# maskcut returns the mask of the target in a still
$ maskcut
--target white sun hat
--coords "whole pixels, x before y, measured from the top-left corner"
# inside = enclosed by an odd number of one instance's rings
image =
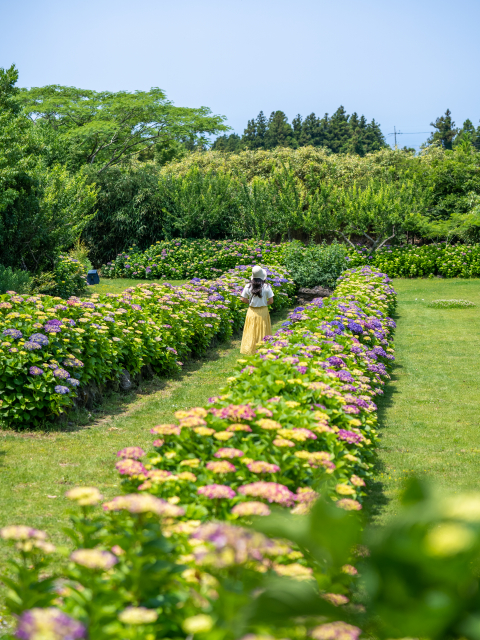
[[[252,268],[252,279],[255,278],[259,278],[263,280],[265,280],[267,276],[267,274],[265,270],[261,267],[257,265]]]

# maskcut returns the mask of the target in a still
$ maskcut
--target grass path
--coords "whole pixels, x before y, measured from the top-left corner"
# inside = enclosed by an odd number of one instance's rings
[[[379,419],[382,435],[377,485],[372,496],[378,524],[384,522],[398,509],[398,496],[403,480],[410,475],[423,475],[433,480],[445,491],[479,490],[480,483],[480,280],[419,280],[395,280],[394,286],[398,294],[396,345],[396,366],[390,383],[386,387],[385,395],[379,402]],[[427,306],[428,300],[464,298],[476,303],[477,307],[468,309],[434,309]]]
[[[65,490],[78,485],[97,486],[107,498],[118,493],[118,475],[114,469],[116,451],[126,446],[137,445],[149,449],[153,438],[148,429],[159,423],[171,422],[175,411],[203,404],[223,387],[238,358],[240,342],[238,338],[209,351],[204,358],[187,362],[181,375],[176,378],[148,383],[129,396],[113,395],[100,409],[86,426],[71,426],[69,431],[58,431],[47,433],[0,431],[0,526],[7,524],[24,524],[49,531],[53,542],[61,542],[60,528],[67,522],[67,512],[71,505],[64,497]],[[272,327],[275,331],[287,315],[287,310],[272,316]],[[6,551],[6,545],[0,545],[0,560]]]
[[[155,279],[157,280],[119,278],[111,279],[100,277],[100,282],[98,285],[88,286],[86,293],[83,297],[88,297],[95,293],[101,294],[112,293],[118,294],[123,292],[126,288],[138,286],[139,284],[152,283],[157,283],[162,284],[166,282],[175,285],[180,285],[190,281],[188,280],[163,280]]]

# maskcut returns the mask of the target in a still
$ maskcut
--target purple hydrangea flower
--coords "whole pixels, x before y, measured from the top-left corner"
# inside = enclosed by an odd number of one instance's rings
[[[32,375],[36,376],[41,375],[44,373],[44,370],[36,366],[31,366],[29,370],[29,374]]]
[[[65,380],[70,377],[70,376],[69,372],[64,369],[58,368],[56,368],[53,372],[53,373],[56,378],[65,379]]]
[[[58,609],[53,607],[35,608],[23,612],[20,616],[15,636],[21,640],[34,640],[41,637],[48,637],[53,639],[74,640],[79,640],[86,637],[86,628],[79,622]]]
[[[78,379],[72,378],[68,378],[66,381],[69,385],[73,387],[77,387],[80,385],[80,381]]]

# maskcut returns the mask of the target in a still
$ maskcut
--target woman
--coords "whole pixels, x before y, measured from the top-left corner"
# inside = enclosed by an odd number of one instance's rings
[[[271,323],[268,308],[273,302],[273,292],[270,286],[265,281],[267,276],[266,271],[259,266],[254,266],[252,270],[252,275],[251,282],[244,287],[241,297],[243,303],[250,304],[246,317],[241,346],[240,352],[243,354],[254,354],[257,348],[257,344],[261,342],[266,335],[271,335]]]

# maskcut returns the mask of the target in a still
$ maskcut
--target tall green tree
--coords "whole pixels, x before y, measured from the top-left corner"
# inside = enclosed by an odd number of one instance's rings
[[[57,85],[22,90],[19,98],[25,112],[35,124],[52,128],[62,140],[69,151],[71,167],[77,168],[83,164],[93,164],[100,173],[107,168],[121,163],[160,143],[164,146],[169,143],[173,144],[179,140],[196,147],[208,144],[206,135],[219,133],[229,128],[224,124],[225,116],[213,115],[207,107],[193,108],[175,107],[160,88],[153,88],[149,91],[125,92],[98,92]]]
[[[454,140],[453,145],[454,147],[463,144],[470,145],[477,150],[480,150],[480,125],[476,130],[474,125],[470,119],[464,121],[462,126]]]
[[[448,108],[444,115],[436,119],[435,122],[431,122],[430,125],[436,129],[427,140],[427,144],[440,143],[444,149],[451,150],[452,148],[454,139],[458,132],[451,116],[451,112]]]
[[[268,123],[268,128],[265,136],[266,148],[272,149],[279,146],[284,147],[294,148],[298,147],[292,126],[288,123],[288,119],[284,112],[280,111],[276,111],[271,113]]]

